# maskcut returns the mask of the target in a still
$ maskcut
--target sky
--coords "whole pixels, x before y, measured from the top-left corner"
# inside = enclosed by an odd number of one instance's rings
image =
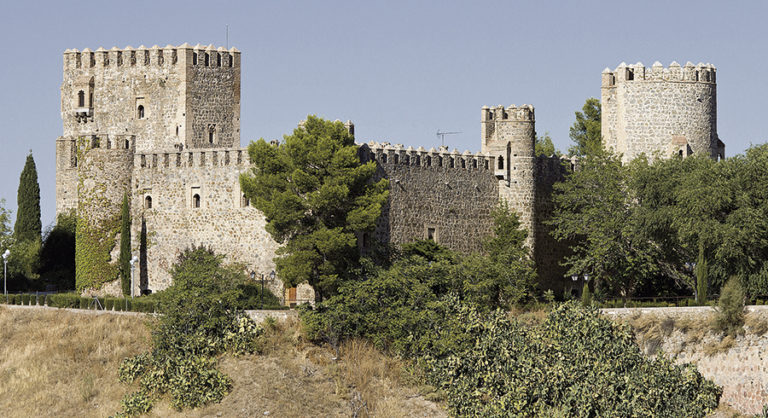
[[[357,142],[382,141],[427,148],[440,146],[437,130],[462,133],[445,136],[448,147],[475,152],[480,150],[480,110],[482,106],[534,104],[538,134],[549,133],[560,150],[569,148],[568,130],[587,97],[600,97],[600,71],[623,62],[668,65],[672,62],[712,63],[717,67],[718,133],[730,157],[768,139],[768,124],[760,122],[768,106],[768,57],[766,53],[768,2],[760,1],[554,1],[215,1],[18,1],[0,0],[0,37],[7,46],[0,72],[0,197],[15,216],[18,181],[27,153],[32,150],[39,174],[43,226],[55,222],[55,140],[62,132],[60,101],[63,50],[84,48],[194,44],[226,46],[226,28],[229,24],[229,45],[242,50],[241,146],[259,138],[274,139],[291,132],[307,114],[355,122]]]

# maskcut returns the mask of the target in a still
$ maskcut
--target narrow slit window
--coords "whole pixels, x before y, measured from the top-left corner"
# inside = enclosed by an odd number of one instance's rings
[[[221,54],[217,54],[217,67],[221,67]]]
[[[500,169],[500,170],[504,168],[504,158],[500,156],[498,160],[498,169]]]
[[[193,52],[192,60],[193,65],[197,65],[198,57],[196,52]]]
[[[124,142],[124,149],[130,149],[130,142],[127,138]]]
[[[138,119],[144,119],[145,115],[144,105],[139,105],[137,109],[137,115]]]
[[[84,107],[85,105],[85,94],[83,90],[80,90],[78,93],[78,107]]]
[[[194,194],[193,197],[193,208],[200,208],[201,206],[201,199],[199,194]]]
[[[210,65],[210,57],[208,53],[205,53],[204,58],[204,64],[206,67]]]

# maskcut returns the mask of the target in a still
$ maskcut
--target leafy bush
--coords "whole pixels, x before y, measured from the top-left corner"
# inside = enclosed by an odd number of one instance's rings
[[[21,297],[21,304],[27,306],[30,304],[30,295],[28,294],[22,294]]]
[[[721,389],[701,376],[692,365],[677,366],[663,356],[652,359],[644,357],[629,329],[602,317],[595,308],[584,308],[573,302],[563,304],[553,310],[541,325],[525,327],[510,319],[501,311],[484,314],[473,308],[453,302],[450,304],[448,326],[434,328],[432,335],[435,344],[425,352],[422,360],[430,382],[446,392],[450,408],[458,416],[537,416],[555,409],[567,416],[703,416],[718,406]],[[460,342],[450,350],[439,349],[441,341]]]
[[[262,329],[236,309],[241,293],[237,285],[245,281],[241,268],[222,266],[222,257],[201,247],[185,251],[172,269],[173,285],[156,297],[128,300],[135,310],[152,311],[157,307],[162,314],[153,325],[152,334],[153,347],[151,351],[125,360],[119,370],[120,381],[127,383],[139,380],[140,389],[124,398],[122,415],[148,412],[155,398],[168,394],[172,406],[177,409],[192,408],[219,401],[230,391],[231,380],[216,369],[216,355],[230,350],[236,354],[253,352]]]
[[[745,308],[745,291],[740,279],[737,277],[733,277],[726,282],[721,291],[715,317],[715,322],[716,328],[728,335],[735,336],[743,333],[743,328],[745,316],[744,312]]]

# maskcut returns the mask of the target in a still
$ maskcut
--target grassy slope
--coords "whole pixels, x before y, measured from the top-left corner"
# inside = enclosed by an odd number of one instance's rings
[[[0,307],[0,409],[5,416],[108,416],[117,411],[121,397],[135,388],[118,383],[117,370],[122,358],[147,350],[149,333],[142,317],[109,314],[95,315],[58,310],[20,309]],[[175,412],[168,407],[166,402],[159,402],[151,416],[262,416],[268,411],[270,416],[352,416],[355,411],[361,416],[445,416],[444,411],[434,403],[425,400],[403,382],[400,375],[401,366],[397,361],[382,355],[365,343],[353,342],[341,347],[342,362],[332,361],[333,351],[302,343],[296,324],[290,323],[268,331],[263,354],[236,358],[224,357],[220,364],[221,370],[234,380],[232,393],[221,403],[193,411]]]

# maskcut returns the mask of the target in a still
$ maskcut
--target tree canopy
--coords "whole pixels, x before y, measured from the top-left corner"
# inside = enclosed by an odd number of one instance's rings
[[[556,149],[550,136],[548,132],[544,132],[546,133],[542,136],[537,135],[535,141],[535,155],[538,156],[560,156],[561,153]]]
[[[595,98],[588,98],[582,108],[582,112],[575,112],[576,120],[570,130],[569,135],[571,139],[575,144],[568,149],[571,155],[581,156],[593,154],[602,148],[601,129],[601,105],[599,100]]]
[[[35,241],[39,243],[41,240],[42,226],[41,221],[40,198],[40,190],[36,168],[33,156],[30,151],[27,157],[25,165],[21,173],[20,178],[17,197],[18,208],[16,220],[14,227],[14,237],[17,242]]]
[[[276,241],[284,245],[279,249],[276,264],[279,277],[290,288],[306,281],[314,288],[317,301],[335,292],[341,281],[346,279],[358,260],[356,232],[371,231],[388,197],[388,182],[385,178],[374,182],[376,162],[361,163],[354,139],[341,122],[332,122],[310,115],[305,122],[279,144],[270,144],[262,139],[251,143],[248,148],[252,169],[240,177],[242,189],[252,205],[264,213],[267,221],[266,229]]]

